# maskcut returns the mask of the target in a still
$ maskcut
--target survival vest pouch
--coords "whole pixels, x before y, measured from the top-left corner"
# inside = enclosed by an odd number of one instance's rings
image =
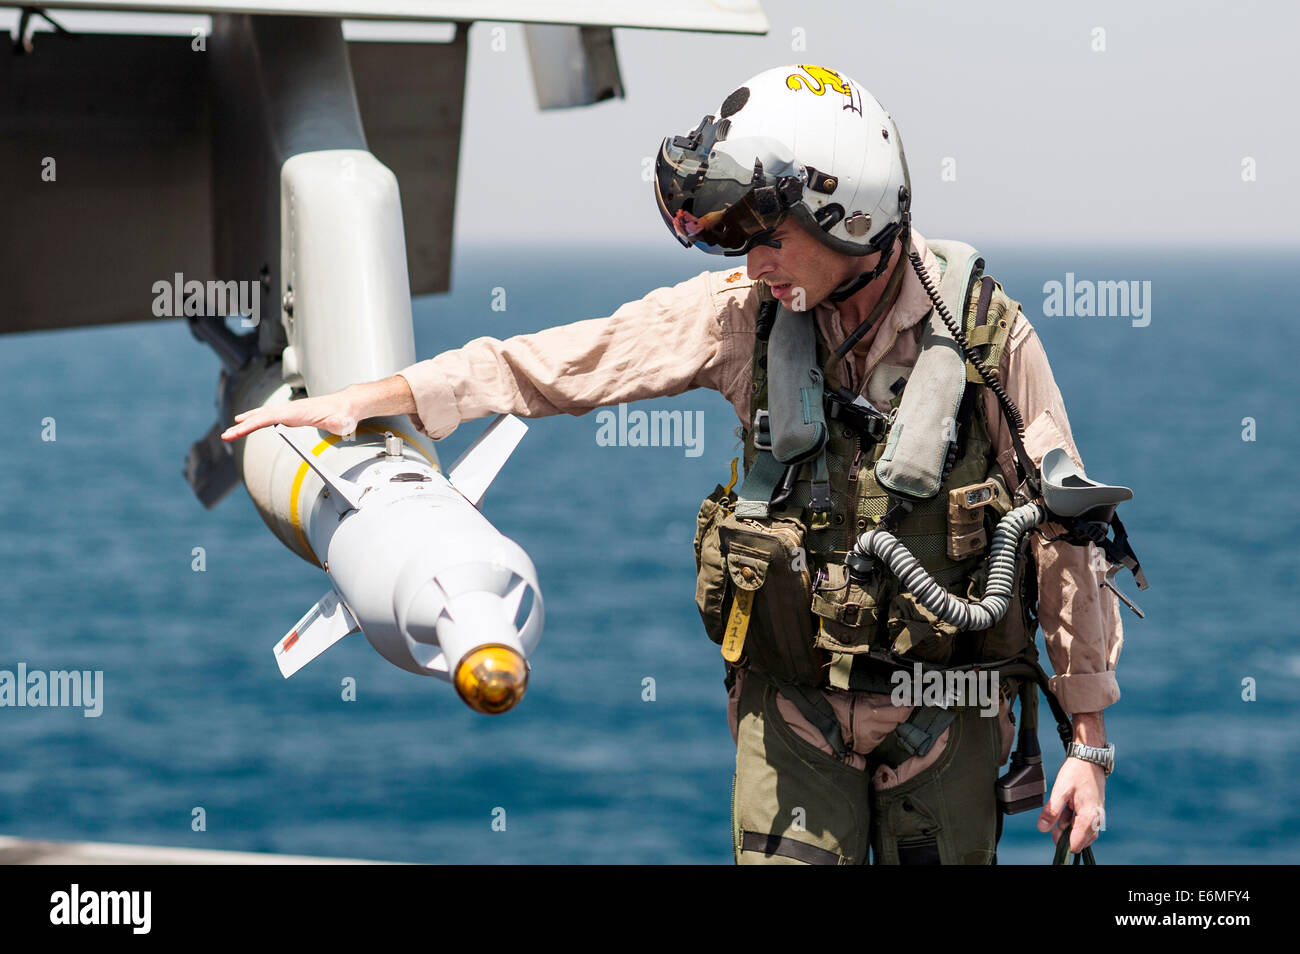
[[[700,507],[695,542],[697,574],[696,604],[710,639],[722,646],[727,663],[736,664],[743,656],[758,669],[812,686],[822,682],[826,654],[814,646],[815,625],[809,609],[813,584],[802,547],[806,530],[800,519],[778,516],[762,522],[736,515],[737,496],[719,485]]]
[[[778,480],[804,461],[814,461],[814,480],[822,483],[829,506],[829,477],[824,449],[828,434],[823,401],[824,384],[816,353],[816,335],[811,313],[774,312],[774,302],[765,303],[759,335],[770,335],[765,368],[775,383],[796,398],[770,410],[756,409],[753,438],[760,451],[737,494],[719,485],[700,507],[695,544],[697,568],[697,605],[710,639],[722,645],[722,654],[730,665],[744,658],[755,668],[801,684],[816,685],[823,681],[828,655],[814,645],[815,625],[811,612],[812,582],[805,545],[806,524],[796,516],[772,516],[770,506]]]

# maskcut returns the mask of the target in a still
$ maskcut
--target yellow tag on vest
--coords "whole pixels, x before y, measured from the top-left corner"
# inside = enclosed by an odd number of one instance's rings
[[[721,648],[722,657],[729,663],[736,663],[741,657],[750,620],[754,591],[750,590],[738,590],[727,623]]]

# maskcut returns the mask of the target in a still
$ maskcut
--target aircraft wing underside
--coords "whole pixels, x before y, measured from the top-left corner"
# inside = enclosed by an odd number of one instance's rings
[[[581,106],[624,95],[611,27],[619,26],[761,34],[768,26],[757,0],[425,0],[310,0],[186,2],[182,0],[56,0],[39,5],[57,22],[61,11],[187,13],[213,16],[206,55],[193,55],[190,37],[94,32],[39,32],[28,45],[0,41],[0,199],[7,227],[0,230],[0,287],[6,288],[0,334],[137,321],[160,316],[150,290],[161,278],[261,284],[262,351],[275,354],[281,314],[279,167],[299,147],[265,132],[310,126],[319,96],[312,84],[319,70],[343,78],[330,103],[330,116],[357,115],[357,131],[324,141],[369,151],[396,175],[400,196],[411,295],[448,291],[470,21],[495,20],[523,22],[539,107]],[[410,42],[352,40],[340,46],[308,47],[294,38],[345,18],[446,22],[450,40]],[[328,50],[341,50],[347,64],[330,63]]]
[[[187,0],[44,0],[38,5],[46,10],[68,9],[165,13],[225,13],[302,15],[391,20],[471,21],[475,20],[649,28],[711,32],[763,34],[769,26],[757,0],[559,0],[275,0],[271,2],[251,2],[247,0],[209,0],[200,3]]]

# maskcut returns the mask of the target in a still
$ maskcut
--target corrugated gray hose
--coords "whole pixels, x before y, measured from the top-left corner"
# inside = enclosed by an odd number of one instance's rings
[[[988,562],[988,580],[983,598],[975,604],[948,592],[933,579],[901,541],[887,531],[877,529],[861,534],[854,548],[858,556],[875,558],[885,564],[897,577],[904,589],[912,593],[922,605],[941,619],[967,632],[988,629],[998,622],[1008,609],[1015,580],[1018,547],[1025,534],[1048,519],[1047,509],[1037,504],[1025,504],[1012,510],[1003,517],[994,531]]]

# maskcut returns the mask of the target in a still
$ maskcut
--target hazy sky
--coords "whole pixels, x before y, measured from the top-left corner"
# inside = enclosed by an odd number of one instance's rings
[[[1300,137],[1293,98],[1300,90],[1295,41],[1300,32],[1300,8],[1284,0],[1249,2],[1094,0],[1065,5],[1029,0],[903,2],[804,0],[762,0],[772,31],[764,37],[617,29],[616,41],[627,98],[580,109],[542,112],[537,108],[521,26],[505,25],[505,50],[492,50],[491,22],[473,26],[456,225],[458,242],[522,240],[669,243],[641,169],[665,135],[686,132],[748,76],[782,63],[816,63],[843,71],[867,88],[895,115],[909,159],[917,225],[922,234],[986,241],[1231,243],[1300,242]],[[55,16],[76,29],[94,15],[62,13]],[[944,158],[955,160],[956,181],[941,179]],[[1256,181],[1243,181],[1243,161],[1253,159]],[[17,16],[0,10],[0,28]],[[791,49],[798,30],[805,48]],[[136,16],[130,29],[154,19]]]
[[[1126,242],[1246,243],[1258,240],[1300,242],[1300,136],[1292,97],[1300,92],[1296,50],[1300,14],[1292,3],[1120,2],[1097,0],[1066,5],[1013,0],[994,3],[762,0],[772,28],[766,37],[703,35],[637,30],[614,32],[627,98],[576,110],[538,111],[519,27],[507,26],[507,50],[492,52],[489,23],[473,26],[457,220],[460,241],[540,235],[560,240],[611,235],[626,241],[670,242],[640,169],[665,135],[685,133],[747,77],[782,63],[811,62],[842,70],[874,93],[897,120],[909,160],[917,225],[921,233],[979,241],[1016,239],[1092,242],[1112,236]],[[956,181],[941,181],[943,157],[956,159]],[[1254,158],[1257,181],[1242,182],[1243,158]],[[1105,52],[1092,51],[1095,27],[1104,27]],[[802,28],[806,50],[791,51],[794,29]]]

